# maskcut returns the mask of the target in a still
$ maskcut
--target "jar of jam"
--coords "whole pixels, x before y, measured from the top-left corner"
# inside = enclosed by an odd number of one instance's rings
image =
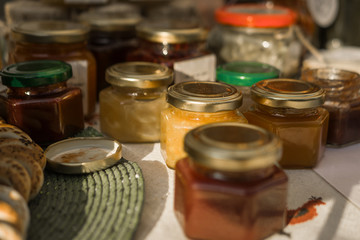
[[[160,143],[162,156],[165,160],[168,167],[174,168],[177,161],[186,155],[183,149],[183,143],[185,134],[192,129],[198,126],[214,122],[229,122],[233,121],[238,122],[247,123],[247,121],[240,111],[238,110],[242,103],[242,94],[234,87],[225,83],[215,82],[182,82],[169,87],[167,95],[168,108],[161,112],[161,138]]]
[[[127,62],[114,65],[108,68],[106,72],[106,81],[112,85],[102,90],[99,97],[100,113],[100,127],[102,132],[122,142],[158,142],[160,139],[160,111],[166,108],[166,92],[168,85],[172,82],[173,76],[172,70],[163,65],[147,62]]]
[[[195,21],[179,21],[172,19],[148,19],[137,25],[136,30],[140,45],[138,49],[128,55],[127,61],[146,61],[166,64],[169,67],[174,70],[174,79],[175,83],[186,81],[215,81],[215,76],[216,60],[214,54],[209,54],[205,48],[206,39],[207,35],[207,31],[199,26]]]
[[[304,81],[292,79],[270,79],[260,81],[252,86],[251,91],[252,99],[256,102],[255,109],[244,113],[245,116],[251,124],[257,125],[274,133],[280,137],[283,142],[283,155],[279,163],[283,168],[311,168],[315,166],[321,158],[325,149],[329,118],[329,114],[327,110],[321,107],[325,99],[325,91],[317,85]]]
[[[281,230],[285,226],[286,220],[287,192],[288,179],[284,171],[275,165],[280,158],[282,152],[281,141],[275,135],[263,129],[253,125],[236,123],[213,123],[198,127],[190,131],[185,137],[184,146],[187,156],[177,162],[175,172],[175,190],[174,207],[176,216],[182,226],[185,233],[190,239],[207,239],[236,240],[240,239],[253,240],[263,239]]]
[[[84,126],[81,89],[67,86],[67,82],[72,76],[72,70],[71,65],[61,61],[49,60],[37,60],[17,63],[7,66],[0,73],[3,84],[8,87],[6,96],[0,94],[0,101],[4,103],[6,114],[6,119],[7,123],[17,126],[29,135],[37,143],[41,145],[46,145],[72,136],[82,130]]]
[[[208,45],[210,50],[215,53],[220,64],[228,62],[239,61],[256,61],[270,64],[278,68],[285,77],[295,76],[298,72],[302,50],[302,46],[297,38],[294,30],[296,19],[296,13],[286,7],[274,6],[270,7],[265,4],[236,4],[222,7],[215,11],[215,17],[218,24],[213,29],[210,33],[208,39]]]
[[[317,69],[303,70],[301,78],[303,80],[311,82],[320,86],[326,91],[324,107],[328,110],[330,115],[329,120],[329,128],[328,132],[327,143],[333,146],[342,146],[354,143],[359,142],[360,138],[360,93],[359,95],[360,87],[360,77],[358,73],[334,68],[321,68]]]
[[[261,80],[274,78],[278,78],[280,74],[279,70],[271,65],[258,62],[247,62],[245,61],[241,62],[235,61],[237,62],[232,62],[226,63],[217,67],[216,75],[217,81],[226,83],[235,86],[238,90],[242,92],[243,98],[243,102],[240,111],[243,112],[247,111],[252,108],[254,104],[250,96],[250,87],[257,82]]]
[[[9,53],[9,62],[14,63],[32,60],[42,60],[47,59],[64,61],[71,64],[73,72],[73,78],[68,81],[68,85],[74,87],[78,87],[82,90],[83,100],[83,107],[85,116],[89,116],[95,111],[96,99],[96,65],[95,60],[92,54],[87,48],[87,38],[89,29],[85,24],[63,21],[31,21],[24,22],[12,27],[10,36],[11,42]]]
[[[88,43],[88,47],[95,57],[97,66],[97,95],[104,88],[109,86],[105,79],[105,73],[107,68],[117,63],[124,62],[128,53],[135,50],[137,46],[135,27],[141,20],[140,11],[138,8],[133,5],[122,3],[117,3],[93,9],[80,15],[79,20],[90,25],[90,30]]]

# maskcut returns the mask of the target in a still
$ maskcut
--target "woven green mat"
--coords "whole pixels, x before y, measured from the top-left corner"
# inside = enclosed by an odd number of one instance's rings
[[[137,164],[123,159],[118,164],[105,170],[88,174],[80,175],[67,175],[51,172],[49,169],[44,171],[45,180],[42,188],[39,194],[36,198],[29,202],[29,206],[31,215],[31,221],[28,233],[28,239],[33,240],[62,240],[64,239],[69,240],[73,239],[82,240],[99,240],[103,239],[110,240],[125,240],[132,239],[137,227],[140,218],[144,196],[144,182],[141,170]]]

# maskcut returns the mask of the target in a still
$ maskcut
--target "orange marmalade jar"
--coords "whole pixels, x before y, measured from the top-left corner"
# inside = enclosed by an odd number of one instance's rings
[[[72,66],[73,76],[68,82],[68,86],[73,87],[78,87],[82,90],[84,115],[89,116],[95,111],[96,99],[96,64],[95,59],[92,54],[87,48],[87,40],[89,29],[86,25],[78,23],[63,21],[32,21],[28,22],[24,22],[11,28],[11,42],[9,52],[9,63],[16,63],[31,60],[42,60],[47,59],[64,61],[68,63]]]
[[[161,127],[160,134],[160,143],[162,156],[165,160],[168,167],[174,168],[177,161],[181,158],[187,156],[183,149],[183,140],[186,133],[196,127],[205,124],[215,122],[229,122],[233,121],[238,122],[247,123],[247,121],[238,109],[242,103],[242,94],[234,87],[225,83],[215,82],[182,82],[169,87],[167,95],[168,108],[162,110],[160,122]]]

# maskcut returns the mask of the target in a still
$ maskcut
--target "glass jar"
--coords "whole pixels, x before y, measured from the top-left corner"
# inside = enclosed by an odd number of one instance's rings
[[[281,142],[278,137],[263,129],[250,124],[228,123],[214,123],[201,126],[190,131],[185,138],[184,146],[188,156],[182,159],[176,164],[175,175],[175,188],[174,207],[176,216],[188,237],[192,239],[211,239],[234,240],[238,239],[257,240],[263,239],[283,229],[286,223],[287,189],[288,180],[286,174],[275,164],[281,156],[282,151]]]
[[[41,145],[46,145],[72,136],[82,130],[84,126],[81,89],[73,87],[67,87],[67,82],[72,76],[72,70],[71,65],[61,61],[49,60],[39,60],[35,61],[28,61],[10,65],[4,68],[0,73],[4,85],[8,86],[7,95],[0,95],[0,100],[5,107],[6,117],[7,123],[17,126],[25,132],[37,143]]]
[[[132,5],[124,3],[118,3],[114,4],[111,4],[104,7],[97,8],[94,10],[86,12],[80,15],[79,20],[90,25],[90,29],[88,47],[95,57],[97,66],[97,96],[101,90],[109,86],[105,79],[106,69],[114,64],[126,61],[126,57],[128,53],[135,50],[138,44],[136,38],[135,26],[140,22],[141,18],[139,9]]]
[[[183,149],[183,145],[184,137],[188,131],[198,126],[209,123],[216,122],[230,122],[232,121],[246,123],[248,122],[238,109],[242,103],[242,94],[234,87],[224,83],[214,82],[182,82],[169,87],[167,95],[168,108],[161,112],[161,138],[160,142],[161,152],[169,168],[174,168],[177,161],[187,155]]]
[[[329,128],[328,132],[327,143],[334,146],[342,146],[354,143],[359,142],[360,138],[360,77],[358,73],[334,68],[320,68],[318,69],[312,69],[303,71],[301,76],[302,80],[309,81],[322,87],[326,92],[324,107],[328,110],[330,115],[329,120]]]
[[[270,64],[278,68],[285,77],[293,76],[298,73],[301,55],[301,44],[297,39],[294,30],[296,15],[293,11],[287,8],[277,6],[269,7],[264,4],[239,4],[222,7],[216,11],[215,16],[218,23],[209,34],[208,41],[208,46],[211,51],[215,53],[219,64],[228,62],[239,61],[256,61]]]
[[[311,168],[315,166],[321,158],[325,149],[329,118],[329,114],[327,110],[321,107],[324,102],[325,96],[325,91],[318,86],[308,82],[292,79],[271,79],[260,81],[252,86],[251,91],[252,98],[256,103],[254,110],[244,113],[245,116],[251,124],[257,125],[274,133],[280,137],[283,142],[283,155],[279,163],[283,168]]]
[[[32,60],[42,60],[47,59],[64,61],[72,65],[73,78],[68,81],[68,85],[74,87],[78,87],[82,90],[83,100],[83,107],[85,116],[89,117],[95,110],[96,100],[96,63],[92,53],[86,48],[89,29],[86,25],[78,23],[63,21],[28,21],[12,27],[11,32],[11,43],[9,51],[9,62],[14,63]]]
[[[278,78],[281,72],[276,68],[268,64],[264,64],[259,62],[245,62],[234,62],[226,63],[217,67],[216,75],[217,81],[226,83],[234,86],[242,93],[243,97],[243,102],[240,111],[243,112],[250,110],[254,104],[250,96],[250,87],[257,82],[261,80],[274,78]]]
[[[163,20],[148,19],[137,26],[136,30],[139,40],[140,45],[138,49],[128,55],[127,61],[146,61],[166,64],[170,68],[174,70],[174,79],[175,83],[194,80],[203,81],[215,81],[215,76],[216,60],[214,55],[207,52],[205,48],[205,43],[207,35],[207,31],[199,26],[195,21],[177,21],[173,19]]]
[[[160,139],[160,113],[166,106],[166,92],[168,85],[172,82],[173,76],[172,70],[165,66],[160,64],[145,62],[127,62],[114,65],[108,68],[106,72],[106,80],[112,85],[102,90],[99,97],[100,111],[100,127],[102,132],[122,142],[158,142]]]

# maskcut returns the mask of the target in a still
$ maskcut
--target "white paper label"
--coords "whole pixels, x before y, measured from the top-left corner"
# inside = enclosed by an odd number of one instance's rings
[[[77,87],[81,89],[82,93],[82,98],[84,115],[88,114],[88,66],[88,62],[84,60],[79,60],[81,61],[68,61],[68,62],[72,67],[73,77],[67,81],[67,85],[71,87]]]
[[[318,26],[325,28],[331,26],[329,25],[333,24],[336,19],[339,9],[339,0],[307,0],[307,4],[310,11],[312,17]]]
[[[210,54],[204,56],[187,60],[176,62],[174,64],[175,79],[174,80],[175,83],[191,81],[215,81],[216,67],[216,58],[214,54]]]

